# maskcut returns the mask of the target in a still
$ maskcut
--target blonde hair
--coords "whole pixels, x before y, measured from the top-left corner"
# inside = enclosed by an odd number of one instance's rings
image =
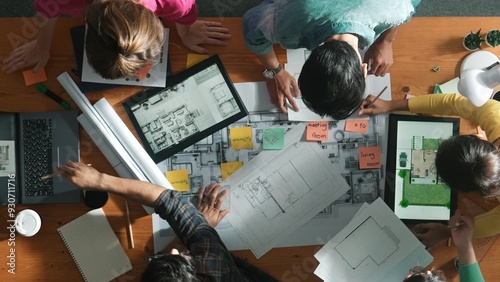
[[[163,25],[154,13],[135,0],[114,0],[112,1],[95,1],[86,8],[85,17],[87,25],[86,46],[86,51],[89,63],[104,79],[115,79],[134,75],[148,63],[154,63],[160,55],[164,38]]]

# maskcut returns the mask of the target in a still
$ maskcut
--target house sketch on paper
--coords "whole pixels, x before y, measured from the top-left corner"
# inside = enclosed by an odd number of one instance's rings
[[[210,93],[213,97],[217,105],[217,107],[222,117],[230,116],[234,114],[239,111],[238,106],[234,98],[225,85],[225,83],[220,83],[210,89]]]

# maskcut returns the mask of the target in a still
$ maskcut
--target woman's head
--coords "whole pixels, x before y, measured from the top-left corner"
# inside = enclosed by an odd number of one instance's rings
[[[107,79],[115,79],[134,75],[146,65],[153,63],[160,56],[164,37],[162,22],[152,12],[136,1],[128,0],[115,0],[113,1],[95,1],[87,7],[85,14],[86,22],[88,26],[86,38],[86,51],[89,63],[99,75]]]
[[[480,139],[473,135],[463,135],[453,137],[445,141],[440,145],[436,155],[435,161],[437,173],[446,184],[452,189],[464,192],[476,191],[480,193],[484,196],[494,196],[500,194],[500,153],[492,143]]]

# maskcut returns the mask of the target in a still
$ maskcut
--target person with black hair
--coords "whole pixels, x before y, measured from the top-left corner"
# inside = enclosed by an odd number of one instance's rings
[[[462,135],[453,137],[445,141],[439,146],[435,161],[438,176],[452,189],[463,192],[479,192],[483,197],[500,199],[500,133],[500,102],[490,99],[482,107],[476,107],[464,96],[457,94],[419,95],[410,99],[386,101],[378,98],[369,108],[364,108],[376,98],[370,94],[361,105],[358,114],[363,115],[373,115],[396,111],[409,111],[413,113],[433,114],[451,116],[458,116],[478,123],[485,132],[488,140],[484,140],[474,135]],[[445,240],[450,237],[450,229],[441,224],[431,223],[422,223],[416,225],[413,230],[415,234],[426,246],[431,247]],[[485,237],[500,234],[500,205],[486,213],[476,216],[474,237]]]
[[[271,101],[283,112],[287,112],[287,101],[295,111],[298,111],[298,106],[294,98],[299,96],[299,87],[304,103],[313,111],[320,115],[328,115],[335,119],[344,119],[351,115],[361,104],[365,87],[365,78],[368,73],[383,77],[392,63],[392,44],[397,32],[398,26],[410,20],[420,0],[391,0],[387,1],[367,0],[342,0],[338,1],[316,0],[295,1],[291,0],[264,0],[261,4],[247,11],[243,17],[243,33],[247,48],[258,56],[265,70],[263,74],[265,78]],[[274,43],[278,43],[284,48],[290,49],[305,48],[312,51],[304,65],[297,83],[294,77],[282,69],[282,65],[278,60],[273,49]],[[358,48],[367,51],[362,59]]]
[[[171,281],[185,282],[198,281],[250,281],[261,282],[277,280],[241,259],[231,254],[227,249],[214,228],[228,212],[220,210],[226,194],[225,190],[219,194],[221,187],[215,182],[208,187],[208,197],[205,197],[199,210],[182,193],[164,188],[147,182],[116,177],[101,173],[89,166],[79,163],[69,161],[66,165],[56,168],[57,173],[81,189],[101,191],[117,194],[147,206],[154,206],[155,212],[168,222],[189,253],[180,252],[174,248],[169,254],[155,255],[151,260],[140,281],[156,282]],[[204,197],[203,190],[200,190],[200,197]]]

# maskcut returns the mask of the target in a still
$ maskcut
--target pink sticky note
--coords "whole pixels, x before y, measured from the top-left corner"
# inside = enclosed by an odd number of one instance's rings
[[[136,73],[136,76],[141,79],[145,79],[148,74],[152,66],[152,64],[151,63],[147,63],[143,68]]]
[[[29,86],[38,83],[43,82],[47,80],[46,73],[44,68],[41,68],[36,74],[32,69],[25,71],[23,71],[23,74],[26,86]]]
[[[345,127],[345,131],[350,132],[355,132],[365,134],[367,133],[368,125],[368,121],[370,120],[346,120]]]
[[[373,169],[380,168],[381,166],[380,147],[378,146],[375,146],[371,147],[359,147],[358,150],[359,165],[359,169]]]
[[[306,140],[309,141],[328,141],[328,128],[329,130],[328,122],[309,122],[307,123],[306,134]]]

